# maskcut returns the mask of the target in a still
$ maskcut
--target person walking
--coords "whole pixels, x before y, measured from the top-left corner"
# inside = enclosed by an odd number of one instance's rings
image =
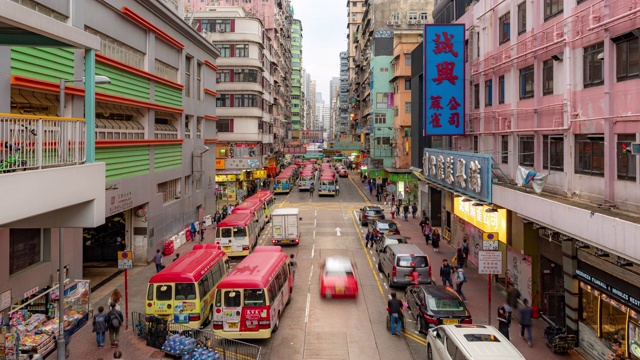
[[[96,333],[96,339],[98,347],[101,348],[104,346],[105,338],[105,333],[107,329],[107,317],[104,311],[104,306],[99,306],[98,310],[98,314],[93,317],[93,329],[92,331]]]
[[[402,192],[398,192],[397,201],[398,199],[398,204],[401,205],[402,205],[402,201],[404,197],[403,193]]]
[[[507,312],[504,306],[499,306],[498,311],[498,318],[497,316],[498,324],[498,328],[501,333],[509,340],[510,340],[509,332],[509,328],[511,323],[511,317],[510,313]]]
[[[294,254],[290,254],[290,266],[292,270],[294,278],[295,280],[295,276],[297,269],[297,262],[295,259],[295,258]]]
[[[419,285],[419,282],[420,276],[415,267],[414,267],[411,272],[410,277],[411,275],[412,283],[415,285]]]
[[[431,225],[427,223],[423,228],[423,234],[425,238],[426,245],[429,245],[429,243],[432,239],[432,229]]]
[[[464,254],[462,250],[462,247],[459,242],[459,246],[457,247],[456,254],[457,264],[460,268],[464,267],[465,262],[465,258]]]
[[[407,221],[408,221],[409,213],[410,208],[408,204],[406,204],[403,206],[403,210],[404,220]]]
[[[202,243],[204,240],[204,234],[206,230],[206,224],[203,220],[202,222],[200,222],[199,230],[200,236],[200,242]]]
[[[112,307],[107,315],[108,326],[110,337],[110,342],[112,347],[117,347],[118,345],[120,328],[124,320],[123,315],[121,311],[115,309],[115,307]]]
[[[340,189],[339,185],[336,184],[336,196],[339,196],[340,194]]]
[[[162,263],[163,256],[159,248],[157,251],[154,257],[154,262],[156,266],[156,271],[159,272],[161,271],[163,266]]]
[[[462,248],[462,252],[464,255],[464,261],[463,265],[464,267],[468,267],[468,258],[470,251],[469,244],[467,238],[465,238],[463,239]]]
[[[418,209],[417,204],[414,202],[411,208],[412,213],[412,217],[415,219],[417,215]]]
[[[391,329],[391,334],[394,335],[402,331],[402,322],[401,322],[403,303],[397,297],[396,292],[391,292],[391,298],[388,302],[388,306],[387,309],[389,313]]]
[[[446,287],[447,283],[453,288],[453,285],[451,277],[452,273],[452,268],[447,259],[443,259],[443,263],[440,269],[440,276],[442,280],[442,285]]]
[[[373,185],[370,181],[369,186],[370,196],[374,195],[373,194]]]
[[[116,288],[117,289],[114,289],[111,295],[108,300],[107,307],[107,308],[111,308],[113,305],[117,310],[121,310],[120,309],[119,303],[122,298],[122,295],[120,291]]]
[[[439,233],[438,229],[433,229],[431,236],[431,240],[434,251],[434,252],[438,253],[439,251],[439,245],[441,237],[441,236]]]
[[[507,304],[513,309],[518,309],[518,300],[520,299],[521,295],[521,294],[518,289],[514,287],[513,283],[510,280],[507,284]]]
[[[519,319],[521,327],[520,335],[523,340],[525,340],[525,329],[527,333],[527,337],[528,345],[531,349],[532,345],[532,309],[529,305],[528,301],[526,298],[522,301],[524,306],[519,309],[519,313],[520,319]]]
[[[466,275],[461,267],[457,267],[455,278],[456,282],[456,291],[462,298],[464,302],[468,302],[462,290],[463,285],[467,282],[467,278]]]
[[[365,237],[365,247],[370,248],[368,247],[373,246],[373,236],[374,236],[372,232],[370,231],[368,231]]]
[[[395,207],[396,200],[396,196],[395,193],[392,193],[391,196],[391,206],[394,207]]]

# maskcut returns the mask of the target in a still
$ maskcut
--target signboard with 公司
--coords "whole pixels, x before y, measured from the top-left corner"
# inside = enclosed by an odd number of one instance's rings
[[[439,135],[464,135],[465,131],[464,115],[465,111],[465,96],[464,92],[465,76],[465,45],[465,31],[464,24],[427,24],[424,31],[424,72],[425,76],[424,85],[424,136]]]

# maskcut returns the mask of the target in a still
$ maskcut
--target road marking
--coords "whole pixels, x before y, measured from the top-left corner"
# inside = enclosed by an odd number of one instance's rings
[[[311,269],[308,282],[310,286],[310,284],[313,272],[313,266],[312,264]]]
[[[366,247],[364,241],[364,239],[361,233],[357,233],[359,234],[359,239],[368,262],[377,284],[381,295],[382,295],[384,299],[384,291],[378,279],[375,275],[376,275],[376,271],[371,261],[371,258],[367,255],[366,251]],[[353,224],[356,229],[358,229],[358,225],[356,222],[355,209],[351,214]]]
[[[402,332],[407,338],[414,341],[418,343],[426,346],[426,339],[416,335],[410,332],[406,331],[406,329],[405,328]]]
[[[314,256],[315,248],[315,243],[312,247],[311,258],[315,257]],[[315,238],[315,235],[314,236]]]
[[[306,306],[305,315],[305,323],[307,323],[309,318],[310,302],[310,293],[308,293],[307,296]]]
[[[317,219],[314,219],[314,227],[318,226],[317,225]]]
[[[375,257],[372,257],[373,262],[375,263],[376,261]]]

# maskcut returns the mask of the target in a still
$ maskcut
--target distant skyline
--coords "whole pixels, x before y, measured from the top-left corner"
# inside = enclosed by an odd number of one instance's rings
[[[292,0],[294,11],[294,18],[301,20],[302,25],[303,45],[302,49],[303,57],[303,65],[311,76],[317,83],[317,91],[326,94],[330,94],[330,82],[332,77],[340,76],[340,51],[347,51],[347,0],[325,0],[321,1],[303,0]]]

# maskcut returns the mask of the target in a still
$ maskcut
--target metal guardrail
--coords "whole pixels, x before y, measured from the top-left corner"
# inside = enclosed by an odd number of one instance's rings
[[[212,331],[208,330],[194,329],[187,326],[170,322],[156,316],[132,312],[131,316],[133,329],[139,337],[147,340],[147,345],[159,349],[161,349],[167,337],[174,334],[178,334],[189,337],[199,341],[200,345],[216,351],[220,354],[223,360],[259,360],[261,349],[259,346],[243,342],[214,335]]]
[[[85,120],[80,118],[66,118],[43,116],[37,116],[13,114],[0,114],[0,173],[59,166],[76,165],[85,161],[86,157],[85,141],[86,137],[86,131]]]

